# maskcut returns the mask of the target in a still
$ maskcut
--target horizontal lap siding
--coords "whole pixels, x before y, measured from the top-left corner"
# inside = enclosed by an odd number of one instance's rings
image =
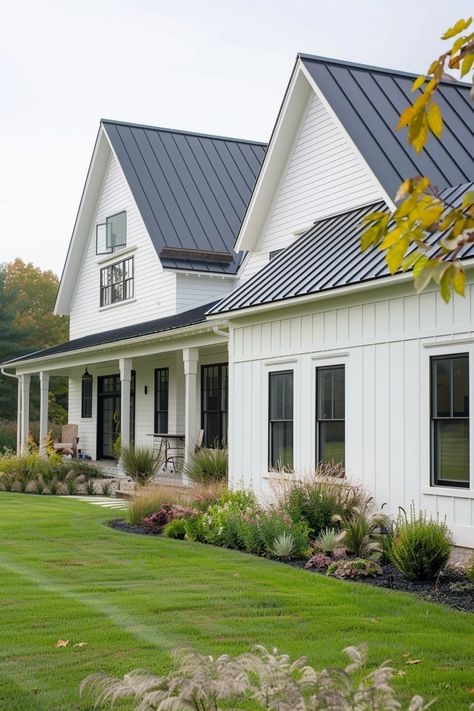
[[[293,231],[327,215],[346,210],[380,199],[381,192],[370,171],[353,146],[349,139],[324,106],[319,98],[313,94],[308,105],[268,220],[257,249],[247,260],[241,272],[241,279],[247,279],[268,261],[268,253],[286,247],[295,239]]]
[[[106,175],[98,203],[97,211],[91,226],[89,240],[77,282],[71,311],[70,330],[70,337],[75,338],[90,334],[165,316],[176,312],[176,275],[163,270],[127,183],[116,159],[112,156]],[[95,227],[109,216],[123,210],[127,211],[127,247],[136,247],[134,254],[135,270],[134,301],[117,305],[101,311],[99,283],[101,264],[96,263],[102,258],[96,255]]]
[[[409,287],[396,288],[378,292],[363,303],[351,304],[347,298],[320,305],[295,308],[258,322],[256,317],[245,326],[232,325],[230,350],[233,354],[231,391],[233,400],[231,428],[230,467],[232,481],[253,484],[258,491],[269,493],[267,474],[267,380],[269,370],[287,362],[287,368],[295,370],[295,463],[300,471],[310,471],[314,466],[314,371],[320,358],[335,354],[334,362],[346,360],[346,449],[348,475],[364,484],[380,505],[387,502],[390,511],[396,514],[398,506],[409,507],[412,500],[416,506],[447,517],[448,523],[455,527],[471,527],[474,542],[474,500],[457,497],[455,491],[448,496],[422,494],[423,470],[429,458],[420,425],[427,412],[427,405],[422,403],[421,380],[426,374],[428,349],[423,347],[423,341],[434,342],[473,336],[474,286],[468,285],[465,299],[456,297],[447,306],[436,292],[427,292],[417,296]]]
[[[185,311],[200,305],[207,304],[225,297],[232,289],[235,283],[233,279],[211,276],[187,274],[178,274],[176,285],[176,304],[177,312]]]

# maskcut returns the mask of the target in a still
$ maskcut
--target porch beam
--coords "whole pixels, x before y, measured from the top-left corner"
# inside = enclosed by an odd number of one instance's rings
[[[20,439],[20,454],[26,454],[28,445],[29,427],[29,410],[30,388],[31,376],[23,374],[20,377],[20,388],[21,416]]]
[[[194,451],[197,440],[198,433],[197,410],[197,374],[199,354],[199,349],[195,348],[185,348],[183,351],[183,357],[185,381],[185,465],[188,463]]]
[[[130,414],[131,392],[131,382],[132,360],[131,358],[120,358],[119,360],[121,391],[120,403],[121,407],[120,429],[121,441],[121,446],[124,448],[130,446]]]
[[[49,396],[49,388],[50,374],[41,370],[39,375],[40,385],[40,419],[39,442],[39,447],[41,456],[46,457],[47,455],[47,448],[45,442],[48,432],[48,418]]]

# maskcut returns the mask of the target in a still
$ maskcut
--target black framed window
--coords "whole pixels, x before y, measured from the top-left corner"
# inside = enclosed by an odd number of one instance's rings
[[[269,373],[269,468],[276,469],[293,468],[293,370]]]
[[[100,306],[105,306],[134,297],[134,257],[129,258],[103,268],[100,271]]]
[[[169,368],[157,368],[155,371],[155,402],[154,425],[154,433],[168,433],[168,427],[169,395]]]
[[[431,357],[431,465],[433,485],[469,487],[469,357],[467,353],[458,355]]]
[[[126,211],[107,217],[106,222],[96,225],[96,254],[110,254],[117,250],[126,246],[127,240],[127,228]]]
[[[337,366],[322,367],[316,368],[316,463],[325,462],[344,463],[345,457],[345,368],[342,364]]]
[[[205,447],[224,446],[227,440],[228,410],[228,363],[203,365],[201,369],[201,426],[204,431],[203,443]]]
[[[81,381],[81,418],[92,418],[92,399],[93,379],[92,375],[88,373],[87,367]]]

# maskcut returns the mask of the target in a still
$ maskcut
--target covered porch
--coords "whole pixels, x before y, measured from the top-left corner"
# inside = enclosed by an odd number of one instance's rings
[[[158,449],[164,437],[172,453],[163,472],[164,479],[171,473],[174,479],[181,476],[181,471],[201,439],[204,446],[227,442],[228,394],[228,352],[226,332],[206,325],[192,334],[157,334],[146,342],[131,339],[125,344],[104,344],[99,347],[37,357],[17,366],[18,388],[18,452],[27,452],[30,427],[29,410],[31,376],[39,374],[40,390],[40,451],[46,456],[45,444],[49,429],[48,395],[51,377],[68,376],[69,384],[68,423],[78,425],[78,452],[80,457],[102,462],[108,467],[116,467],[119,436],[121,446],[138,445]]]

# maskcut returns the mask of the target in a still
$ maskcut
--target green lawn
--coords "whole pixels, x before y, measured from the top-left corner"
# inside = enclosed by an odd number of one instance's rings
[[[189,643],[205,653],[241,652],[257,642],[280,648],[294,656],[306,654],[315,666],[342,664],[342,647],[368,641],[372,664],[388,658],[407,675],[395,681],[405,696],[416,693],[439,700],[434,709],[467,709],[474,696],[468,692],[474,685],[474,618],[405,595],[337,581],[239,553],[191,543],[129,535],[112,530],[103,524],[118,513],[69,499],[0,493],[0,710],[5,711],[37,709],[53,710],[90,708],[78,698],[77,687],[83,676],[99,670],[120,675],[138,666],[160,671],[169,664],[169,652],[177,643]],[[70,640],[68,648],[52,647],[58,639]],[[423,661],[418,665],[406,665],[407,656]],[[78,642],[87,642],[86,646],[73,648]]]

